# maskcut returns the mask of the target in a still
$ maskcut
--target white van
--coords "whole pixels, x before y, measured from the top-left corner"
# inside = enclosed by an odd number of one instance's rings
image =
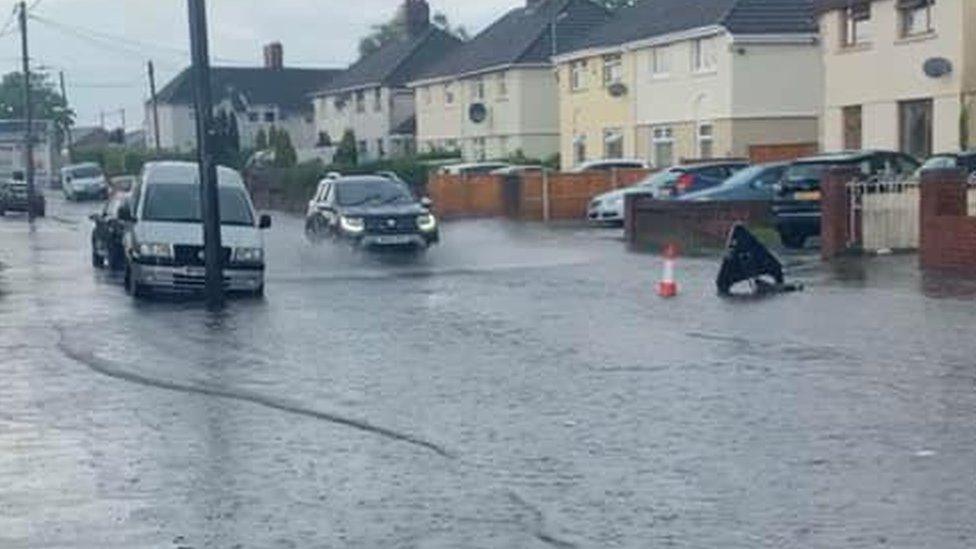
[[[133,296],[142,297],[154,290],[185,292],[202,290],[205,285],[204,242],[198,164],[186,162],[152,162],[146,164],[130,195],[129,203],[120,209],[119,217],[129,223],[123,242],[126,256],[125,288]],[[218,167],[218,181],[225,288],[229,291],[262,295],[264,290],[264,239],[262,230],[271,227],[271,218],[266,215],[257,217],[250,197],[239,173],[229,168]]]
[[[64,195],[67,200],[81,200],[87,198],[107,199],[109,189],[107,180],[100,166],[92,162],[68,165],[61,169],[61,184]]]

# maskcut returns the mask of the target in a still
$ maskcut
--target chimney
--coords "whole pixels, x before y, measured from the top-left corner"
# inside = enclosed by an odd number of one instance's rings
[[[430,25],[430,9],[427,0],[404,0],[402,7],[402,17],[408,36],[412,37],[420,35],[428,29]]]
[[[264,68],[271,70],[279,70],[283,68],[283,45],[279,42],[274,42],[264,46]]]

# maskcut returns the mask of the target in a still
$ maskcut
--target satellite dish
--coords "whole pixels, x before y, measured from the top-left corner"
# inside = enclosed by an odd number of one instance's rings
[[[470,121],[476,124],[480,124],[486,120],[488,113],[487,109],[485,105],[481,103],[475,103],[470,106],[468,113]]]
[[[626,94],[628,90],[626,86],[622,83],[617,82],[609,85],[607,89],[609,94],[613,97],[620,97]]]
[[[939,57],[934,57],[925,61],[923,68],[925,75],[931,78],[937,78],[951,74],[953,67],[951,61],[945,58]]]

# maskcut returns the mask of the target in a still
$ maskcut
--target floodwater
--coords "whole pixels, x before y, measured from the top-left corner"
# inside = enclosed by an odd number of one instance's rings
[[[812,253],[788,257],[794,279],[807,284],[806,292],[758,300],[717,298],[713,287],[717,259],[690,259],[679,262],[680,297],[665,302],[653,294],[661,265],[654,256],[627,253],[616,231],[478,221],[445,224],[443,245],[420,257],[357,254],[333,245],[306,243],[300,219],[279,213],[268,236],[268,297],[233,300],[222,314],[210,314],[192,299],[136,303],[124,294],[119,278],[92,269],[88,259],[91,204],[66,204],[51,195],[49,216],[30,233],[22,217],[0,218],[0,548],[617,548],[896,547],[971,548],[976,541],[976,283],[918,274],[913,256],[820,264]]]

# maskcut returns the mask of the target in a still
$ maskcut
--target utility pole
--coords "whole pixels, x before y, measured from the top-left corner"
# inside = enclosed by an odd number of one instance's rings
[[[105,129],[105,111],[100,109],[99,114],[99,127],[103,129]]]
[[[126,112],[124,108],[120,108],[119,110],[121,121],[121,126],[123,131],[123,135],[125,134],[126,130]]]
[[[23,74],[24,80],[24,106],[26,127],[25,132],[25,164],[24,175],[28,193],[28,219],[32,224],[35,216],[36,192],[34,181],[33,144],[34,139],[33,132],[33,112],[28,44],[26,3],[22,0],[19,4],[19,21],[21,34]]]
[[[159,121],[158,104],[157,99],[155,78],[154,65],[151,59],[148,63],[148,74],[151,97],[151,102],[155,147],[157,157],[161,152],[161,147]]]
[[[206,274],[206,290],[208,305],[211,310],[221,309],[224,301],[221,231],[217,171],[213,158],[213,120],[205,0],[188,0],[188,9],[191,47],[194,102],[196,113],[196,131],[201,199],[203,210],[204,247]]]
[[[71,126],[69,118],[65,127],[65,130],[67,142],[68,160],[71,161],[73,148],[73,139]],[[60,89],[65,108],[67,110],[68,102],[66,90],[64,72],[62,69],[59,74]]]

